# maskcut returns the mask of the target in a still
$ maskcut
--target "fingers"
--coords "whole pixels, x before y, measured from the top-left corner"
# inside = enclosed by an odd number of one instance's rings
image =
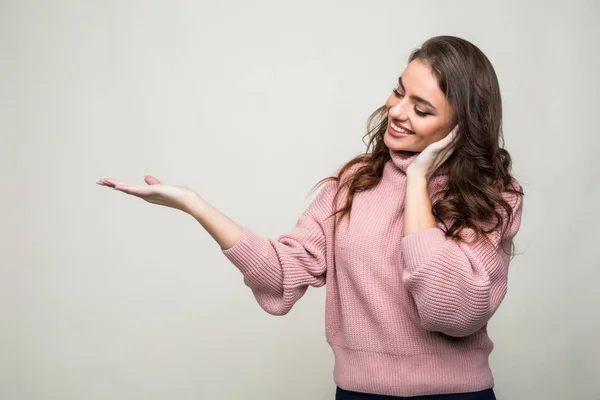
[[[150,196],[153,192],[152,188],[148,187],[138,186],[134,186],[125,184],[115,185],[114,189],[128,194],[133,195],[144,198],[145,197]]]
[[[111,187],[120,186],[124,186],[122,185],[128,186],[128,184],[127,183],[110,178],[104,178],[97,181],[98,185]],[[144,178],[145,182],[149,185],[153,185],[160,184],[162,183],[156,178],[150,175],[148,175]]]
[[[110,178],[103,178],[105,179],[101,179],[96,183],[102,186],[114,187],[118,185],[126,185],[126,183],[124,182],[118,181],[114,179]]]
[[[147,175],[144,179],[147,184],[150,185],[160,184],[161,182],[156,178],[150,175]]]
[[[439,162],[440,162],[440,166],[442,164],[448,160],[454,151],[454,147],[452,146],[450,146],[445,149],[444,149],[442,154],[441,154]]]
[[[435,169],[439,168],[453,153],[456,149],[454,140],[456,136],[456,128],[448,134],[445,138],[437,142],[437,156],[435,157],[434,166]]]
[[[456,125],[452,131],[443,139],[445,145],[448,146],[452,144],[457,135],[458,129],[458,125]]]
[[[98,181],[97,184],[103,186],[111,187],[116,190],[126,193],[134,195],[142,196],[146,196],[152,193],[149,187],[136,186],[127,184],[127,183],[110,178],[103,178]]]
[[[455,140],[458,134],[458,124],[450,133],[449,135],[448,135],[451,146],[454,147],[455,143]]]
[[[441,155],[445,153],[448,149],[452,149],[453,148],[452,143],[453,139],[454,138],[449,135],[438,141],[431,144],[431,148],[436,155]]]
[[[441,155],[445,155],[449,156],[455,148],[455,143],[454,141],[457,135],[458,129],[458,125],[456,125],[451,132],[442,139],[434,143],[436,152]],[[449,155],[446,151],[450,151]]]

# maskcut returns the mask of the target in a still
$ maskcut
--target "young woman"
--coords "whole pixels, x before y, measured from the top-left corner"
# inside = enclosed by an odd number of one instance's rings
[[[523,190],[511,174],[511,158],[503,146],[501,127],[502,112],[500,92],[496,74],[487,57],[474,45],[458,37],[442,36],[430,39],[410,55],[407,66],[385,104],[369,117],[369,141],[366,152],[341,166],[334,175],[321,181],[323,188],[300,217],[295,228],[276,240],[262,237],[228,218],[190,189],[165,185],[149,175],[144,179],[149,186],[134,186],[111,179],[102,179],[98,183],[161,205],[176,208],[192,215],[220,245],[225,256],[239,269],[261,307],[273,315],[285,315],[310,286],[326,286],[326,336],[335,356],[334,378],[337,385],[336,399],[394,399],[414,397],[432,399],[494,399],[493,376],[487,361],[493,346],[486,331],[487,323],[505,296],[513,239],[520,226]]]

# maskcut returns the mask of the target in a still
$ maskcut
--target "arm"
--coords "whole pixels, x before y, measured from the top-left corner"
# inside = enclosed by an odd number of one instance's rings
[[[242,237],[243,227],[222,213],[210,204],[197,195],[190,203],[188,213],[197,220],[219,245],[222,250],[232,247]]]
[[[327,182],[308,208],[299,218],[294,229],[280,236],[277,240],[259,236],[244,226],[240,239],[231,247],[223,249],[223,253],[243,274],[245,284],[251,288],[258,303],[267,312],[274,315],[285,315],[304,294],[309,286],[318,287],[325,285],[325,276],[332,252],[332,235],[334,227],[334,218],[326,218],[331,214],[336,182]]]
[[[522,207],[522,196],[517,196],[507,199],[513,207],[512,223],[504,237],[500,237],[500,231],[490,234],[489,241],[484,238],[470,244],[447,239],[443,231],[436,225],[431,212],[431,204],[426,186],[421,178],[416,177],[413,183],[409,177],[407,187],[405,217],[405,236],[402,241],[402,248],[404,265],[403,280],[416,304],[422,326],[427,330],[438,331],[451,336],[467,336],[481,329],[496,311],[505,295],[507,286],[510,245],[520,226]],[[475,234],[466,228],[461,236],[469,242]]]
[[[146,176],[145,180],[148,186],[135,186],[109,178],[98,180],[98,184],[144,199],[148,202],[181,210],[193,216],[219,244],[223,252],[243,274],[246,285],[250,287],[262,308],[271,314],[280,315],[286,314],[297,300],[304,294],[309,286],[324,286],[327,266],[332,258],[332,236],[334,225],[334,218],[328,218],[332,211],[333,199],[338,183],[331,181],[327,182],[308,208],[300,217],[294,230],[283,235],[277,240],[261,237],[230,219],[204,200],[196,192],[184,187],[163,185],[159,180],[151,176]]]
[[[428,182],[425,176],[418,174],[408,174],[407,181],[405,201],[404,222],[404,236],[408,236],[411,234],[424,229],[437,227],[436,221],[432,213],[432,205],[428,191]]]
[[[459,337],[472,334],[483,328],[499,306],[506,293],[507,286],[510,245],[520,226],[522,207],[522,196],[516,196],[507,199],[513,207],[512,221],[502,238],[499,231],[489,234],[489,241],[482,237],[477,242],[472,241],[474,234],[472,230],[464,229],[461,234],[462,242],[446,238],[444,233],[437,225],[432,213],[432,206],[427,188],[429,179],[438,167],[448,159],[454,150],[454,142],[458,129],[458,124],[445,138],[426,147],[408,168],[404,216],[404,237],[401,243],[404,266],[402,278],[415,303],[421,324],[425,329]]]

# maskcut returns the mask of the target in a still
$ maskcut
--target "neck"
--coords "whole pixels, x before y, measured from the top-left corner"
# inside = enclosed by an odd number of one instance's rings
[[[389,152],[392,162],[397,169],[406,174],[407,169],[410,164],[415,160],[420,153],[416,152],[400,151],[389,149]],[[444,163],[436,170],[432,176],[445,175],[449,174],[449,163]]]

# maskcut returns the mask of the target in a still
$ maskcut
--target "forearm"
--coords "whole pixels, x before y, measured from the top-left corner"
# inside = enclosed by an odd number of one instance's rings
[[[229,249],[238,242],[242,235],[242,227],[234,221],[222,213],[199,196],[198,196],[189,203],[186,211],[200,223],[203,227],[223,249]]]
[[[405,199],[404,220],[404,235],[405,237],[413,233],[424,229],[438,227],[432,212],[432,206],[430,196],[427,187],[427,180],[423,175],[417,174],[407,174],[407,183]]]
[[[459,337],[470,335],[483,327],[499,306],[506,293],[509,255],[497,250],[497,241],[491,243],[484,239],[472,244],[459,243],[453,240],[448,240],[442,230],[436,228],[423,230],[404,238],[401,243],[404,265],[402,276],[403,281],[414,301],[418,312],[420,324],[427,330],[441,332],[447,335]]]

